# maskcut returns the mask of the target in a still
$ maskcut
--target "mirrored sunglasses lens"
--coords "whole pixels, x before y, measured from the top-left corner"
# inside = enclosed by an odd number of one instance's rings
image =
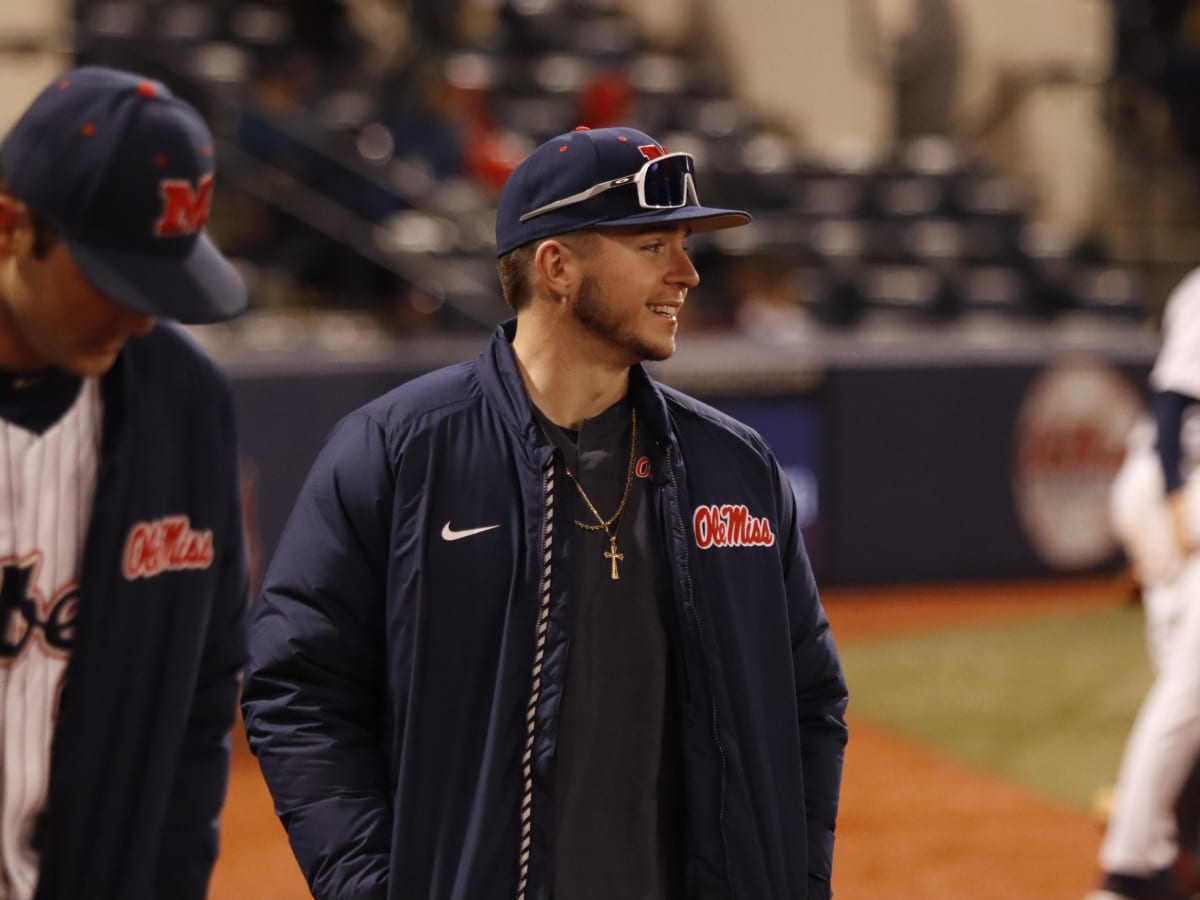
[[[676,156],[653,161],[646,169],[644,185],[645,198],[647,206],[655,208],[675,208],[684,206],[688,201],[688,182],[693,170],[692,159],[688,156]]]

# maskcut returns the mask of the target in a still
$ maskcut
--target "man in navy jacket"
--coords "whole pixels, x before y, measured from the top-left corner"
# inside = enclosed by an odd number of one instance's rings
[[[669,153],[641,131],[579,129],[546,142],[517,168],[504,188],[496,223],[500,279],[517,319],[501,326],[479,359],[419,377],[353,413],[334,429],[306,481],[269,570],[251,625],[251,655],[243,698],[247,728],[291,843],[316,898],[335,900],[596,900],[600,898],[828,900],[844,744],[846,685],[802,543],[793,491],[768,448],[752,429],[650,378],[640,363],[671,356],[680,307],[698,278],[684,247],[690,233],[744,224],[748,215],[699,205],[690,155]]]
[[[217,822],[228,779],[229,740],[245,653],[245,566],[232,412],[228,387],[216,367],[176,325],[155,326],[158,317],[205,323],[233,316],[246,305],[245,285],[204,234],[213,177],[212,138],[198,112],[156,81],[108,68],[88,67],[64,73],[38,96],[0,143],[0,896],[9,900],[195,900],[204,899],[217,851]]]

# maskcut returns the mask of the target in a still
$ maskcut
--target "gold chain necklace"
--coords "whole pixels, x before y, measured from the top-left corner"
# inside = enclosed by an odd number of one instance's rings
[[[600,524],[588,524],[575,519],[576,526],[588,531],[603,531],[609,542],[609,550],[604,553],[604,558],[611,561],[611,580],[619,580],[617,562],[624,559],[624,555],[618,552],[616,534],[629,497],[634,476],[637,442],[637,417],[635,408],[632,412],[630,452],[625,486],[618,508],[610,518],[605,521],[588,496],[580,482],[568,467],[564,466],[567,475],[571,479],[588,508]]]

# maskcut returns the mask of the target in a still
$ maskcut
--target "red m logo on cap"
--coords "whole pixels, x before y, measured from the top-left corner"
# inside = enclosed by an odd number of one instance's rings
[[[186,180],[163,180],[160,184],[160,192],[164,203],[162,216],[155,225],[156,236],[173,237],[195,234],[203,228],[209,217],[214,180],[212,175],[207,175],[200,179],[196,188]]]

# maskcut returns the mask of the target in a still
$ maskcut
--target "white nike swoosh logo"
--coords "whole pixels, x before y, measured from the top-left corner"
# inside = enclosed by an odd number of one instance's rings
[[[462,530],[452,530],[450,521],[446,521],[441,532],[441,536],[444,540],[452,542],[493,530],[499,528],[501,525],[494,525]]]

